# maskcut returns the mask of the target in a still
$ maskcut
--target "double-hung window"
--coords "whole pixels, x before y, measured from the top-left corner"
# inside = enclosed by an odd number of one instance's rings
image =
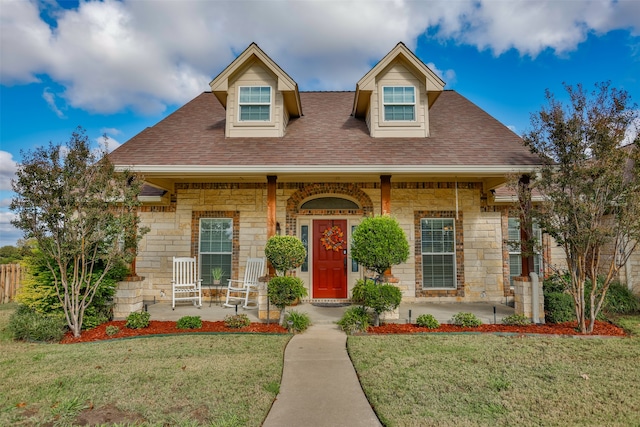
[[[453,218],[426,218],[421,220],[421,238],[422,254],[423,289],[436,288],[456,288],[456,257],[455,224]]]
[[[200,276],[203,280],[202,285],[212,285],[212,270],[217,267],[221,268],[224,272],[221,283],[225,283],[231,277],[233,242],[233,220],[230,218],[200,218],[199,254]]]
[[[415,121],[416,113],[415,115],[416,102],[415,87],[411,86],[383,86],[384,121]]]
[[[513,286],[513,278],[521,276],[522,270],[521,250],[520,241],[520,223],[519,219],[510,217],[508,220],[508,236],[510,276],[510,285]],[[534,271],[540,276],[543,274],[542,269],[542,257],[538,250],[534,250]],[[533,233],[538,246],[542,241],[542,233],[537,223],[533,223]]]
[[[245,86],[239,88],[239,121],[270,121],[271,105],[271,87],[267,86]]]

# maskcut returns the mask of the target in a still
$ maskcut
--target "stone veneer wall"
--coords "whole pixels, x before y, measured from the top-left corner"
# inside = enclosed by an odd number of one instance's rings
[[[535,323],[545,323],[544,305],[544,301],[542,280],[540,279],[538,283],[538,317],[537,322],[533,317],[533,288],[532,283],[528,278],[518,277],[514,277],[514,303],[515,314],[522,314],[533,321]]]
[[[501,212],[486,209],[481,182],[458,182],[458,214],[459,218],[457,244],[461,255],[458,260],[460,287],[454,291],[421,290],[421,282],[415,280],[421,269],[416,232],[416,219],[422,215],[436,213],[455,217],[456,209],[455,182],[392,182],[391,209],[409,239],[410,256],[407,262],[391,269],[407,301],[500,301],[504,299],[504,280]],[[176,194],[171,204],[166,206],[144,206],[139,210],[142,223],[151,230],[141,241],[136,265],[138,275],[146,277],[141,287],[143,298],[170,301],[171,260],[173,256],[195,256],[197,249],[196,221],[201,217],[211,215],[234,218],[234,248],[234,261],[239,263],[232,273],[235,279],[244,276],[244,259],[251,256],[264,256],[263,248],[266,243],[266,220],[267,194],[266,183],[188,183],[176,185]],[[276,216],[284,233],[293,234],[297,233],[298,219],[307,216],[327,214],[350,217],[354,225],[363,215],[380,214],[380,184],[368,182],[349,184],[327,183],[278,183],[276,191]],[[294,212],[303,200],[323,196],[342,195],[357,202],[363,208],[353,211]]]

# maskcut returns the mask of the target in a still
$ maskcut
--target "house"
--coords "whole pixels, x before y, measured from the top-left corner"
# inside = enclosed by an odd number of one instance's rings
[[[496,203],[493,190],[504,185],[509,174],[531,173],[541,163],[513,132],[457,92],[444,89],[446,83],[400,42],[355,84],[355,92],[300,92],[297,83],[254,43],[249,46],[210,83],[211,91],[202,93],[162,121],[132,138],[109,155],[118,168],[142,172],[149,187],[143,193],[138,215],[150,231],[141,241],[135,267],[140,280],[130,286],[146,299],[169,299],[172,256],[197,256],[204,284],[211,283],[210,269],[221,266],[232,279],[241,277],[247,257],[262,256],[266,239],[277,233],[299,236],[308,249],[308,260],[295,272],[306,283],[310,300],[348,300],[352,286],[365,272],[349,258],[349,234],[366,215],[391,214],[399,221],[409,239],[411,254],[407,262],[392,269],[393,280],[402,289],[404,301],[503,301],[512,294],[508,245],[509,205]],[[325,246],[328,230],[339,230],[345,237],[331,248]]]

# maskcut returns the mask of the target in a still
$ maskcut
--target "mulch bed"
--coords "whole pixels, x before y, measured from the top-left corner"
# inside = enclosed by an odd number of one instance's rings
[[[126,321],[111,321],[98,326],[93,329],[82,331],[81,337],[75,338],[71,332],[68,332],[61,341],[62,344],[99,341],[104,340],[123,338],[142,336],[164,334],[196,333],[200,332],[211,333],[268,333],[283,334],[289,332],[279,324],[253,323],[246,327],[240,328],[228,328],[223,321],[202,321],[202,327],[197,329],[177,329],[175,321],[150,321],[149,327],[138,329],[132,329],[125,327]],[[115,335],[107,335],[106,330],[107,326],[115,326],[120,329]]]
[[[264,333],[281,334],[288,333],[286,329],[277,324],[253,323],[243,328],[228,328],[223,321],[202,321],[202,328],[196,329],[177,329],[175,321],[151,321],[148,327],[140,329],[130,329],[125,326],[126,321],[111,321],[90,330],[83,331],[80,337],[74,338],[71,332],[67,333],[60,343],[65,344],[97,341],[142,336],[165,334],[196,333],[200,332],[211,333]],[[368,334],[404,334],[427,333],[505,333],[522,335],[533,334],[544,334],[566,336],[579,336],[583,335],[576,329],[578,322],[566,322],[568,323],[520,326],[511,326],[499,324],[484,324],[478,327],[463,327],[442,323],[438,329],[430,329],[412,324],[399,324],[391,323],[376,327],[368,327]],[[626,336],[625,330],[607,322],[596,321],[593,334],[588,336]],[[108,336],[105,329],[109,326],[117,326],[119,330],[116,334]]]
[[[420,327],[415,324],[388,324],[377,327],[368,327],[368,334],[402,334],[443,332],[450,333],[475,332],[476,333],[505,333],[526,335],[527,334],[548,334],[566,336],[585,336],[577,330],[577,322],[567,322],[559,324],[550,324],[519,326],[511,326],[499,324],[484,324],[477,327],[464,327],[448,324],[441,324],[439,328],[435,329],[431,329],[424,327]],[[587,336],[597,335],[602,336],[626,336],[625,331],[621,328],[608,322],[596,321],[593,334]]]

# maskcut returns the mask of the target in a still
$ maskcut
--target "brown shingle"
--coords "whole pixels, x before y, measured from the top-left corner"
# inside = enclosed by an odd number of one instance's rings
[[[224,138],[225,112],[213,94],[204,92],[154,126],[146,129],[111,153],[111,160],[118,165],[218,165],[233,166],[254,165],[331,165],[352,166],[373,165],[406,166],[428,165],[449,166],[480,165],[497,166],[541,164],[536,156],[532,155],[518,136],[474,104],[454,91],[444,91],[430,110],[431,136],[427,138],[370,138],[365,122],[350,116],[354,92],[304,92],[300,94],[305,115],[290,122],[283,138]]]

